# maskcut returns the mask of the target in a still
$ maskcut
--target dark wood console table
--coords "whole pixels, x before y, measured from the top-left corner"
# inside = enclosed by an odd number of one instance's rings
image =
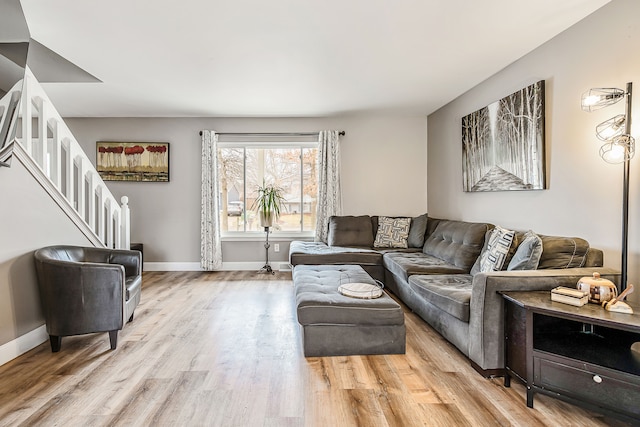
[[[502,292],[505,302],[505,386],[509,387],[511,377],[515,377],[527,386],[527,406],[532,408],[534,393],[543,393],[636,424],[640,422],[640,353],[630,350],[633,344],[640,341],[640,306],[631,304],[635,314],[625,314],[606,311],[600,305],[590,304],[578,307],[551,301],[549,291]]]

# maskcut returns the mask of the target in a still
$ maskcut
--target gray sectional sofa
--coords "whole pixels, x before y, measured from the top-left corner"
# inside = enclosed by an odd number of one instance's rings
[[[375,279],[379,280],[406,305],[469,358],[475,369],[485,376],[504,375],[504,319],[502,291],[533,290],[549,290],[557,286],[574,287],[579,279],[596,271],[616,284],[620,279],[618,271],[603,267],[603,254],[601,250],[590,247],[586,239],[557,236],[538,236],[531,232],[511,231],[511,242],[501,259],[503,266],[497,271],[486,271],[485,264],[493,253],[494,239],[490,245],[490,237],[503,229],[490,224],[431,218],[424,215],[412,218],[406,248],[375,247],[378,216],[343,216],[330,218],[328,242],[293,241],[290,246],[289,259],[294,271],[297,265],[360,265]],[[537,249],[528,246],[537,241]]]

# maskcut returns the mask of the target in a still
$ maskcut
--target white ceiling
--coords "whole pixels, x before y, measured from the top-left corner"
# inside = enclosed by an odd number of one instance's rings
[[[210,116],[263,117],[324,116],[351,113],[429,114],[609,2],[605,0],[195,0],[112,0],[99,2],[82,0],[21,0],[31,37],[104,82],[100,83],[44,83],[47,92],[63,117],[199,117]]]

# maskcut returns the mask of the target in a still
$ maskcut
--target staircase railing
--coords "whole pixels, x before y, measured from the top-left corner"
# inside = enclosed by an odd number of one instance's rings
[[[13,154],[17,156],[32,174],[43,186],[74,223],[78,226],[94,245],[113,248],[130,248],[130,217],[127,196],[122,196],[120,205],[112,194],[36,79],[27,67],[25,74],[20,103],[16,139],[19,143],[14,147]]]

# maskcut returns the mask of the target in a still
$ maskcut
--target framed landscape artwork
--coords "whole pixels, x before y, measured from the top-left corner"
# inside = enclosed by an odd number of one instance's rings
[[[502,191],[509,190],[538,190],[546,188],[545,158],[545,105],[544,100],[545,90],[544,79],[462,118],[462,149],[463,191],[468,192]]]
[[[103,180],[108,181],[164,182],[169,182],[169,143],[159,142],[120,142],[98,141],[97,145],[96,160],[96,168]]]

